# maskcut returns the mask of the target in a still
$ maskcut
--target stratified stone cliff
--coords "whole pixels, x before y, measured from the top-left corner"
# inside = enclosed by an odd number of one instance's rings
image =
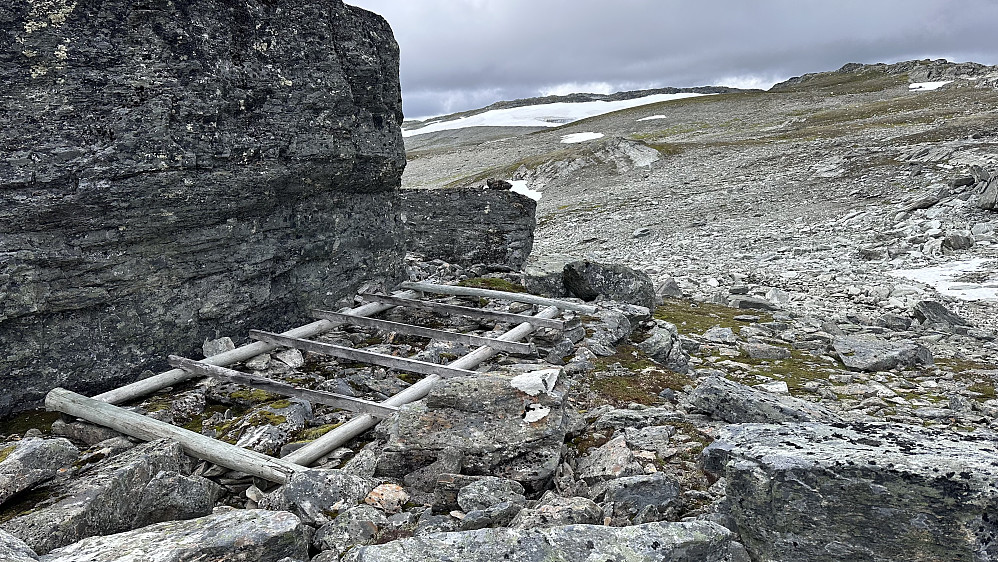
[[[398,124],[402,121],[397,46],[387,23],[381,17],[334,0],[13,0],[0,6],[0,384],[0,416],[37,404],[47,390],[58,385],[92,393],[129,381],[144,369],[161,367],[166,352],[194,355],[202,340],[222,335],[242,337],[248,328],[282,329],[304,319],[309,306],[329,306],[367,279],[396,276],[401,260],[397,197],[405,158]]]

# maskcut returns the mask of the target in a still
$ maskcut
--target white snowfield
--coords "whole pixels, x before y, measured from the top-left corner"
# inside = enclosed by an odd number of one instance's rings
[[[952,79],[947,81],[940,81],[928,82],[912,83],[908,86],[910,91],[928,91],[935,90],[943,86],[952,82]]]
[[[582,132],[562,136],[560,142],[566,144],[571,144],[584,142],[598,139],[603,137],[604,133],[588,132]]]
[[[968,283],[956,279],[963,274],[977,272],[995,272],[993,264],[989,264],[987,260],[978,258],[969,260],[952,262],[937,266],[918,269],[900,270],[889,272],[892,276],[905,278],[931,286],[940,294],[963,300],[971,301],[984,300],[989,301],[998,299],[998,274],[992,273],[990,280],[980,283]]]
[[[628,100],[614,101],[597,101],[573,103],[563,102],[493,110],[454,120],[433,123],[417,129],[402,129],[402,136],[407,137],[440,131],[472,127],[489,126],[555,127],[590,117],[637,106],[699,96],[708,94],[688,93],[658,94]]]
[[[536,201],[540,200],[542,196],[541,192],[529,188],[526,180],[510,180],[510,182],[513,186],[509,191],[515,192],[530,198]]]

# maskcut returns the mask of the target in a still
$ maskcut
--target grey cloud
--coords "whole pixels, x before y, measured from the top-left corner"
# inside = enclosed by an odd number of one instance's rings
[[[614,2],[591,0],[347,0],[384,16],[391,23],[402,50],[402,79],[405,114],[423,116],[480,107],[498,99],[533,96],[558,84],[605,82],[613,85],[688,86],[715,84],[726,78],[755,76],[771,80],[836,68],[848,62],[889,62],[925,57],[998,64],[998,44],[994,43],[993,25],[998,19],[998,3],[991,0],[855,0],[822,1],[794,0],[618,0]]]

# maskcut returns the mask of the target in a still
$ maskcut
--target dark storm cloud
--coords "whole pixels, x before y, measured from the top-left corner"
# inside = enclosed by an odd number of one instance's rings
[[[994,39],[994,22],[998,22],[998,3],[993,0],[615,0],[346,0],[384,16],[392,26],[402,51],[401,73],[405,114],[411,118],[480,107],[497,100],[574,91],[615,91],[648,87],[709,85],[762,86],[799,74],[835,69],[848,62],[869,63],[931,58],[998,64],[998,44]]]

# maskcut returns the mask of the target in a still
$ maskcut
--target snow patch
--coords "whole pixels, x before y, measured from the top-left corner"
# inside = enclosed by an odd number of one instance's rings
[[[968,301],[987,300],[998,300],[998,276],[993,267],[986,267],[988,260],[977,258],[969,260],[953,262],[937,266],[917,269],[899,270],[888,272],[891,276],[904,278],[931,286],[942,295]],[[991,272],[988,280],[980,283],[974,283],[958,280],[961,275],[984,271]]]
[[[484,126],[555,127],[589,117],[642,105],[711,94],[685,93],[658,94],[626,100],[612,101],[596,101],[575,103],[562,102],[492,110],[463,118],[435,123],[415,129],[402,129],[402,136],[406,137],[446,130]]]
[[[605,135],[603,133],[587,132],[581,132],[583,133],[578,133],[563,135],[560,142],[567,144],[580,143],[601,138]]]
[[[510,381],[511,386],[531,396],[537,396],[538,394],[551,392],[556,384],[559,376],[561,372],[561,368],[553,368],[528,372],[512,378]]]
[[[523,418],[525,423],[534,423],[546,417],[551,412],[551,408],[537,404],[530,404],[527,409]]]
[[[665,115],[653,115],[651,116],[650,116],[638,119],[637,121],[645,121],[656,120],[665,119],[668,117]]]
[[[928,91],[935,90],[943,86],[952,82],[952,79],[947,81],[940,81],[928,82],[912,83],[908,86],[910,91]]]
[[[527,181],[523,180],[513,180],[508,182],[513,186],[510,191],[523,195],[537,201],[541,200],[542,192],[530,189],[527,185]]]

